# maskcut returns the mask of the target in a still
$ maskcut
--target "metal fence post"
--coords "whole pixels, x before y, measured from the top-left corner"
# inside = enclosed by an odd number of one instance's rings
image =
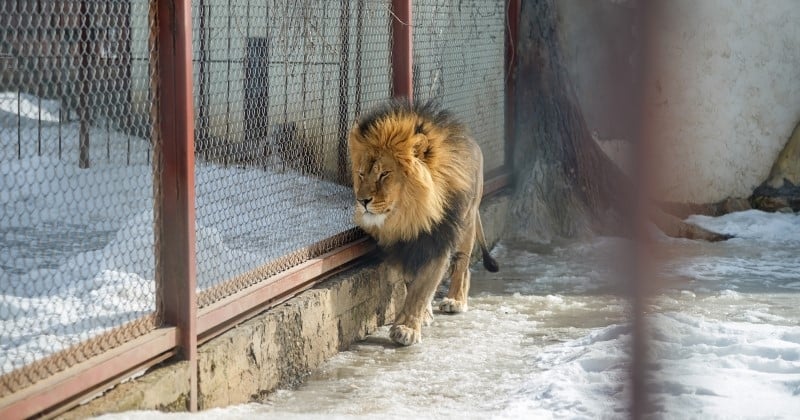
[[[412,21],[412,0],[392,0],[391,8],[392,18],[391,29],[392,27],[392,50],[391,54],[392,64],[392,96],[397,98],[400,97],[406,97],[411,102],[413,102],[413,44]]]
[[[190,393],[188,410],[197,411],[197,339],[196,328],[197,320],[195,234],[194,139],[194,115],[192,91],[192,52],[191,33],[192,25],[190,0],[157,0],[158,96],[158,108],[157,119],[155,172],[156,194],[155,212],[156,224],[156,306],[160,320],[166,325],[175,325],[178,330],[178,356],[189,363]]]

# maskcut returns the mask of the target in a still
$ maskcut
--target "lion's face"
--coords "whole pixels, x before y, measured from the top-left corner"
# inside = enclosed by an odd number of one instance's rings
[[[404,175],[396,161],[388,156],[373,156],[367,155],[358,160],[353,162],[353,180],[356,199],[356,222],[364,228],[380,228],[388,218],[392,218],[392,212],[397,210],[397,200],[401,195],[401,190]]]

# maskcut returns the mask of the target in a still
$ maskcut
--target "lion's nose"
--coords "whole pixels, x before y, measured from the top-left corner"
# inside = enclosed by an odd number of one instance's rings
[[[372,198],[367,198],[359,200],[366,210],[368,203],[372,201]]]

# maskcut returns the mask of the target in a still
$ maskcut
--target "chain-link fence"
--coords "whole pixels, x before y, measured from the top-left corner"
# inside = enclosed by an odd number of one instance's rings
[[[133,24],[132,15],[148,15],[147,1],[5,1],[0,1],[0,189],[0,375],[0,397],[154,328],[147,316],[154,311],[151,144],[149,140],[148,77],[131,77],[134,63],[141,60],[147,68],[148,38],[136,40],[129,37],[133,30],[147,30],[147,20]],[[127,328],[78,348],[73,346],[138,319]],[[60,351],[60,363],[31,364]],[[145,99],[137,106],[135,92],[144,92]]]
[[[157,328],[155,279],[158,224],[153,212],[164,167],[153,146],[159,114],[159,92],[156,0],[0,0],[0,311],[0,399]],[[390,97],[392,89],[391,1],[343,0],[335,3],[298,0],[195,0],[191,2],[194,132],[197,302],[200,309],[362,236],[353,226],[346,140],[354,120],[361,112]],[[438,98],[469,124],[485,152],[487,172],[503,165],[504,2],[414,1],[414,92],[417,99]]]
[[[480,145],[484,155],[484,166],[487,173],[504,165],[505,155],[504,106],[505,65],[504,38],[506,23],[505,1],[464,0],[456,2],[445,0],[420,0],[413,2],[414,58],[414,97],[418,100],[438,99],[447,108],[468,124],[472,134]]]
[[[353,121],[359,111],[389,97],[390,79],[388,1],[355,0],[339,2],[279,1],[240,1],[202,0],[195,3],[194,30],[196,105],[197,112],[196,143],[198,162],[196,168],[198,235],[198,284],[201,290],[201,307],[226,296],[270,274],[274,274],[358,237],[353,230],[346,140]]]

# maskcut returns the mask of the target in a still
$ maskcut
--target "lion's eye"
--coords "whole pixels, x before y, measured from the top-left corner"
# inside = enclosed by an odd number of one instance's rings
[[[379,176],[379,180],[382,180],[386,178],[391,172],[392,171],[383,171]]]

